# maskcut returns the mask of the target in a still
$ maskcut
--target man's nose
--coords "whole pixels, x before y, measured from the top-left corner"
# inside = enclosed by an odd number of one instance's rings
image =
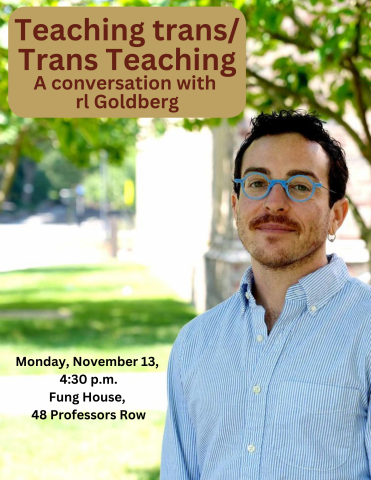
[[[279,213],[287,212],[289,208],[289,199],[284,188],[279,184],[275,184],[270,191],[267,197],[263,198],[264,202],[263,205],[266,210],[272,212],[270,213],[281,212]]]

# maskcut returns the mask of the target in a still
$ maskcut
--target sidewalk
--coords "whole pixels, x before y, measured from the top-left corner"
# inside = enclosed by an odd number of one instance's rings
[[[99,223],[89,224],[79,227],[75,225],[44,225],[43,224],[25,224],[0,225],[0,272],[62,265],[97,263],[107,259],[107,254],[102,247],[105,234]]]

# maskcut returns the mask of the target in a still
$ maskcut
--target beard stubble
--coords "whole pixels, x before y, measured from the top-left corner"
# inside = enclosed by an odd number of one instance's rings
[[[277,270],[284,269],[296,269],[311,262],[320,247],[325,243],[328,230],[329,214],[319,223],[313,223],[305,233],[305,237],[301,239],[302,233],[301,225],[283,215],[274,215],[266,214],[255,218],[248,222],[241,220],[239,213],[237,211],[237,228],[239,237],[243,245],[253,258],[265,268]],[[293,237],[292,242],[288,242],[284,245],[278,246],[282,240],[279,235],[267,235],[265,242],[259,242],[254,233],[259,226],[269,222],[285,225],[296,230],[291,233],[285,234]],[[273,252],[267,250],[265,243],[271,246],[278,245]]]

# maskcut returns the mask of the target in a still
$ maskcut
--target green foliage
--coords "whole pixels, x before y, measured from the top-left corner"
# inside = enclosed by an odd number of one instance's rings
[[[35,206],[39,205],[43,200],[51,198],[50,191],[50,184],[48,179],[44,172],[36,169],[35,177],[33,183],[34,190],[32,194],[32,204]],[[56,194],[54,198],[57,198]]]
[[[246,19],[247,54],[246,87],[246,104],[258,111],[265,111],[275,109],[304,107],[311,111],[316,110],[326,119],[333,118],[344,127],[357,143],[363,155],[371,162],[371,137],[364,121],[365,114],[368,110],[371,102],[371,72],[369,65],[371,58],[371,11],[368,7],[368,2],[357,2],[321,0],[234,0],[230,2],[209,0],[194,0],[193,2],[181,0],[169,0],[166,5],[232,6],[241,10]],[[188,129],[199,129],[203,124],[211,125],[219,123],[217,119],[186,119],[182,125]],[[346,121],[345,112],[352,111],[362,120],[364,132],[358,132]]]
[[[93,119],[78,119],[49,119],[50,133],[57,142],[57,146],[66,159],[81,167],[88,167],[94,160],[94,155],[98,154],[102,150],[106,151],[110,162],[116,164],[121,164],[124,158],[132,154],[136,143],[136,136],[138,132],[138,127],[136,119],[128,119],[124,118],[112,119],[99,118]]]
[[[15,155],[19,158],[23,156],[39,162],[47,151],[52,147],[60,152],[66,160],[79,167],[88,167],[95,164],[95,159],[102,150],[106,151],[108,160],[113,164],[121,165],[127,156],[132,156],[135,147],[138,130],[137,120],[132,118],[128,119],[108,119],[102,118],[90,119],[55,119],[21,118],[12,113],[9,107],[7,99],[8,87],[8,49],[0,45],[0,164]],[[7,23],[10,15],[19,5],[18,3],[0,2],[0,28]],[[22,6],[44,6],[57,5],[58,2],[50,0],[22,0]],[[94,4],[92,1],[84,4]]]
[[[301,105],[318,109],[325,117],[339,119],[344,113],[348,104],[360,116],[362,108],[360,101],[367,110],[369,103],[369,94],[371,78],[366,67],[371,55],[371,41],[370,30],[371,12],[363,5],[359,3],[318,1],[309,2],[288,0],[277,2],[273,0],[249,0],[241,8],[247,19],[247,34],[249,41],[247,82],[258,87],[248,89],[247,103],[259,110],[266,106],[268,98],[274,96],[274,102],[278,108],[282,108]],[[272,79],[263,74],[263,68],[259,58],[269,52],[275,77]],[[356,82],[358,77],[360,85]]]
[[[115,165],[108,166],[107,179],[107,200],[111,209],[116,210],[127,208],[124,202],[124,181],[129,178],[134,180],[134,173],[127,168],[125,163],[124,167],[114,166]],[[87,204],[98,207],[101,199],[102,190],[101,183],[101,176],[99,170],[97,170],[87,175],[83,183],[85,189],[85,193],[84,197]]]
[[[50,150],[39,165],[39,170],[44,172],[49,182],[52,189],[58,191],[64,188],[70,188],[74,185],[80,183],[83,175],[83,171],[64,159],[57,150]]]
[[[23,157],[20,160],[18,168],[15,176],[12,190],[9,196],[9,201],[16,204],[18,206],[25,206],[31,208],[31,209],[43,201],[49,198],[49,192],[51,189],[50,181],[43,170],[37,168],[30,159]],[[23,196],[24,194],[23,189],[26,182],[25,175],[25,167],[31,163],[34,167],[34,173],[31,182],[33,186],[33,192],[28,196],[27,205],[23,205]]]

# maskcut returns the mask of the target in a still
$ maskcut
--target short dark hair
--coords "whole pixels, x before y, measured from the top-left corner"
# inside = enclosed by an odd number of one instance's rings
[[[303,110],[282,110],[277,112],[273,111],[269,114],[263,112],[251,120],[252,128],[250,132],[241,145],[236,155],[234,170],[234,178],[240,178],[243,158],[243,156],[248,147],[256,140],[264,136],[271,135],[277,135],[287,133],[299,133],[308,140],[317,142],[323,149],[326,153],[329,160],[329,189],[336,193],[330,192],[330,199],[329,203],[331,208],[337,200],[344,198],[349,174],[345,157],[345,152],[338,141],[331,137],[328,131],[323,128],[324,121],[320,120],[320,115],[315,112],[308,113]],[[234,182],[234,192],[239,196],[240,190],[240,184]]]

